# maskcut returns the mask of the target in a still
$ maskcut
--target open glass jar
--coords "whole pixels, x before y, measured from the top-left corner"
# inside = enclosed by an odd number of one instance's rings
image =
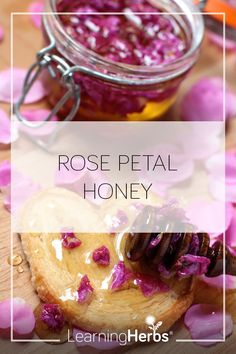
[[[169,21],[173,29],[178,35],[178,45],[182,47],[182,52],[175,55],[174,46],[167,48],[168,58],[172,56],[171,60],[160,60],[160,63],[151,63],[150,58],[140,65],[114,60],[85,46],[79,35],[77,40],[73,34],[76,25],[76,31],[80,35],[80,25],[82,16],[94,16],[98,18],[98,14],[91,13],[88,5],[81,15],[76,7],[73,14],[68,6],[63,8],[63,2],[69,5],[77,2],[61,0],[47,0],[46,11],[43,20],[43,28],[46,47],[38,53],[38,62],[32,68],[32,72],[36,69],[44,72],[44,81],[50,92],[48,99],[53,108],[52,114],[58,113],[64,119],[89,120],[126,120],[130,121],[159,119],[175,101],[178,88],[181,83],[198,58],[200,45],[204,34],[204,26],[203,19],[198,9],[191,0],[139,0],[135,2],[142,9],[142,4],[146,3],[152,10],[135,13],[126,8],[133,1],[122,0],[127,6],[120,12],[114,11],[100,10],[102,16],[124,17],[131,16],[132,25],[137,26],[137,17],[139,24],[142,17],[158,18],[162,17],[162,21]],[[140,36],[146,36],[146,29],[144,24],[138,31]],[[108,0],[99,3],[108,3],[115,5],[116,1]],[[90,24],[90,31],[101,32],[95,28]],[[161,33],[164,45],[165,41],[165,29]],[[114,37],[112,37],[108,46],[113,46]],[[17,109],[23,102],[23,98],[18,104]],[[33,76],[31,72],[28,76],[29,80]],[[160,21],[155,25],[160,27]],[[65,15],[67,20],[63,22]],[[26,84],[30,87],[30,81]],[[121,30],[122,23],[119,28]]]

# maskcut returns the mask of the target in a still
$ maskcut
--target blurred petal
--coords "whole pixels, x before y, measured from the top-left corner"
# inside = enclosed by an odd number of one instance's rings
[[[11,181],[11,169],[10,162],[6,160],[7,161],[3,161],[0,165],[0,189],[2,189],[2,187],[5,187],[9,185]]]
[[[225,231],[228,228],[232,218],[233,212],[233,206],[229,203],[225,204],[219,201],[208,201],[201,199],[196,199],[189,204],[186,208],[186,217],[189,218],[191,223],[195,225],[200,230],[206,232],[213,233],[219,235]]]
[[[224,157],[222,154],[217,154],[208,159],[206,163],[206,167],[209,173],[209,188],[215,199],[222,200],[226,199],[227,202],[236,202],[236,151],[227,151]],[[223,165],[225,160],[225,166]]]
[[[204,304],[198,304],[190,307],[187,311],[184,318],[184,322],[186,326],[189,330],[193,340],[212,340],[212,342],[199,342],[197,343],[203,346],[210,346],[216,344],[214,341],[223,340],[223,311],[212,305]],[[225,319],[225,324],[226,336],[231,335],[233,330],[233,322],[231,316],[228,314],[226,314]]]
[[[39,13],[44,11],[44,5],[43,1],[33,1],[35,2],[31,2],[28,8],[28,12],[31,13],[31,20],[35,26],[37,28],[41,28],[42,19],[42,15]]]
[[[13,298],[12,300],[10,299],[5,300],[0,303],[0,311],[1,315],[0,320],[0,335],[3,330],[4,335],[8,329],[8,335],[10,334],[11,320],[11,301],[13,301],[13,327],[14,335],[24,336],[31,335],[34,329],[35,325],[35,319],[33,311],[29,305],[21,298]]]
[[[18,133],[16,129],[11,135],[11,123],[10,119],[5,112],[5,111],[0,108],[0,144],[8,144],[18,139]]]
[[[223,113],[223,104],[224,90],[223,79],[216,77],[206,78],[202,79],[193,85],[183,98],[181,106],[181,115],[184,120],[197,121],[223,121],[224,114]],[[226,119],[233,118],[236,114],[236,95],[228,89],[226,91]]]
[[[0,102],[9,103],[11,102],[11,72],[10,68],[0,72]],[[17,102],[20,97],[22,93],[23,85],[27,72],[27,70],[18,68],[13,68],[13,103]],[[43,84],[39,79],[33,85],[26,97],[25,103],[33,103],[39,101],[47,95],[47,91]]]
[[[224,279],[224,275],[222,275],[215,277],[210,278],[203,275],[201,278],[204,282],[211,286],[219,288],[223,288]],[[229,275],[225,275],[225,279],[226,287],[227,290],[234,289],[236,289],[236,277],[234,276]]]

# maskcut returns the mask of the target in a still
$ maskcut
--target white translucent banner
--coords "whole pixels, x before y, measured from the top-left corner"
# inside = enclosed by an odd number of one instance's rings
[[[225,230],[225,203],[224,122],[70,122],[66,124],[59,122],[46,123],[42,128],[27,128],[21,123],[12,121],[13,131],[17,128],[21,136],[12,146],[12,188],[11,192],[12,218],[12,227],[14,232],[60,232],[64,229],[87,233],[138,232],[189,232],[194,230],[215,233]],[[216,201],[213,190],[218,181],[219,197]],[[211,162],[214,158],[217,172],[212,173]]]

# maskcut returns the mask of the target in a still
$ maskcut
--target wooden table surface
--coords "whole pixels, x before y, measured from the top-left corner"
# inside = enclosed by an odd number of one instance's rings
[[[207,349],[190,343],[176,343],[175,338],[187,338],[187,333],[181,321],[173,327],[174,336],[169,343],[165,343],[152,345],[148,345],[129,349],[128,352],[137,354],[146,353],[150,354],[160,352],[164,354],[169,354],[174,352],[186,354],[190,353],[235,353],[235,347],[234,345],[236,336],[232,335],[226,342]],[[14,66],[27,67],[31,64],[35,57],[35,52],[42,46],[42,36],[39,30],[33,27],[29,20],[29,16],[17,16],[14,20]],[[10,298],[10,267],[7,262],[7,258],[10,253],[10,219],[9,214],[2,206],[2,197],[0,194],[0,267],[1,271],[0,276],[0,299]],[[200,59],[196,67],[191,74],[180,90],[179,97],[186,91],[190,84],[199,77],[206,75],[222,75],[222,52],[207,41],[204,42]],[[4,42],[0,44],[0,70],[10,67],[10,12],[23,12],[27,10],[29,0],[22,1],[16,0],[2,0],[0,3],[0,24],[4,26],[5,34]],[[81,350],[76,349],[74,345],[69,343],[55,347],[47,344],[37,343],[19,344],[6,341],[1,341],[0,347],[1,353],[6,354],[16,352],[27,354],[32,353],[64,353],[94,353],[91,349],[85,348]],[[38,303],[38,299],[32,288],[27,263],[24,261],[23,265],[24,269],[24,273],[19,274],[14,267],[14,296],[23,296],[33,307]],[[236,54],[228,54],[226,59],[227,77],[227,81],[230,86],[236,90]],[[227,133],[227,148],[236,146],[236,119],[230,122]],[[10,152],[9,147],[0,147],[0,161],[10,158]],[[14,252],[22,252],[20,243],[18,237],[14,235]],[[8,112],[10,107],[2,104],[1,106]],[[118,353],[119,351],[113,349],[112,353]],[[48,104],[44,103],[39,106],[45,106]]]

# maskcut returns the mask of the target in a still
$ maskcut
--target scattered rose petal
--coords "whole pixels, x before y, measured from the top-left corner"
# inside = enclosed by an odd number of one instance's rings
[[[11,102],[11,72],[10,68],[0,72],[0,102],[9,103]],[[28,70],[17,68],[13,68],[13,101],[14,103],[18,101],[22,94],[23,84]],[[33,103],[39,101],[45,97],[47,93],[47,91],[43,84],[39,79],[33,85],[31,89],[27,95],[25,102],[26,104]]]
[[[236,289],[236,278],[235,276],[227,275],[222,275],[215,277],[207,277],[203,275],[202,274],[201,278],[204,282],[211,286],[219,288],[223,288],[224,281],[224,277],[225,277],[225,281],[226,289],[228,290],[232,289]]]
[[[7,160],[0,163],[0,189],[9,185],[11,181],[11,166],[9,161]]]
[[[110,254],[109,249],[105,246],[100,246],[102,247],[98,248],[93,252],[92,257],[95,263],[100,264],[98,265],[106,266],[110,264]]]
[[[158,292],[165,292],[169,290],[169,287],[160,280],[160,279],[145,275],[138,275],[138,276],[135,280],[135,282],[141,290],[143,294],[145,297],[149,297],[153,295]]]
[[[128,269],[125,266],[124,262],[122,261],[119,262],[119,263],[114,266],[112,273],[112,279],[111,288],[112,290],[116,290],[122,287],[122,285],[132,278],[133,276],[132,272]]]
[[[48,327],[50,329],[60,332],[64,326],[65,322],[64,316],[62,311],[59,305],[57,304],[44,304],[43,307],[41,315],[41,319]]]
[[[223,105],[224,89],[223,80],[217,77],[210,78],[206,78],[202,79],[193,85],[191,89],[185,95],[182,100],[181,107],[181,115],[184,120],[197,121],[223,121],[224,114],[223,113]],[[236,96],[231,90],[227,89],[226,92],[226,119],[233,118],[236,114]]]
[[[43,1],[33,1],[35,2],[31,2],[28,8],[28,12],[32,14],[29,15],[31,16],[31,20],[35,26],[37,28],[41,28],[42,18],[41,12],[45,11],[44,10],[44,5]]]
[[[189,254],[182,256],[177,262],[175,266],[177,270],[177,273],[180,277],[185,276],[198,275],[202,275],[206,273],[207,272],[210,261],[208,258]]]
[[[57,125],[56,123],[51,123],[59,121],[57,116],[53,116],[51,120],[41,127],[32,128],[28,127],[23,124],[20,124],[19,127],[20,130],[32,136],[46,136],[52,134],[55,129],[56,129]],[[23,117],[31,122],[36,122],[43,121],[47,118],[51,111],[47,109],[30,109],[28,110],[24,110],[22,111],[22,115]]]
[[[210,233],[215,235],[215,236],[219,235],[223,232],[228,228],[232,218],[233,208],[230,203],[226,203],[226,206],[223,202],[217,201],[207,201],[199,198],[192,201],[186,208],[186,215],[192,224],[196,226],[198,230]],[[224,217],[225,211],[226,213]]]
[[[184,322],[186,326],[189,330],[193,340],[209,340],[209,342],[199,342],[197,343],[203,346],[208,346],[216,344],[218,340],[223,340],[223,311],[212,305],[204,304],[198,304],[190,307],[187,311],[184,318]],[[233,327],[233,322],[231,316],[227,313],[225,317],[225,322],[226,336],[232,335]]]
[[[81,245],[81,241],[77,238],[73,232],[65,232],[61,233],[62,244],[63,246],[64,247],[68,249],[73,249],[80,246]]]
[[[90,332],[84,331],[80,329],[76,328],[73,328],[73,338],[77,347],[81,347],[88,346],[102,351],[107,350],[111,350],[120,346],[119,342],[114,340],[110,341],[111,340],[107,341],[100,336],[95,336]],[[94,338],[90,341],[88,341],[88,336]]]
[[[80,285],[77,291],[77,296],[78,294],[77,300],[78,302],[83,303],[87,301],[90,297],[94,290],[90,283],[89,279],[88,279],[87,275],[84,275],[81,280]]]
[[[0,42],[3,40],[4,36],[4,31],[2,26],[0,24]]]
[[[0,332],[1,336],[9,338],[10,337],[11,317],[11,301],[13,301],[13,334],[15,338],[28,338],[32,337],[33,332],[35,325],[35,319],[33,311],[29,305],[21,298],[13,298],[12,300],[8,299],[0,302],[0,314],[1,312],[0,321]]]

